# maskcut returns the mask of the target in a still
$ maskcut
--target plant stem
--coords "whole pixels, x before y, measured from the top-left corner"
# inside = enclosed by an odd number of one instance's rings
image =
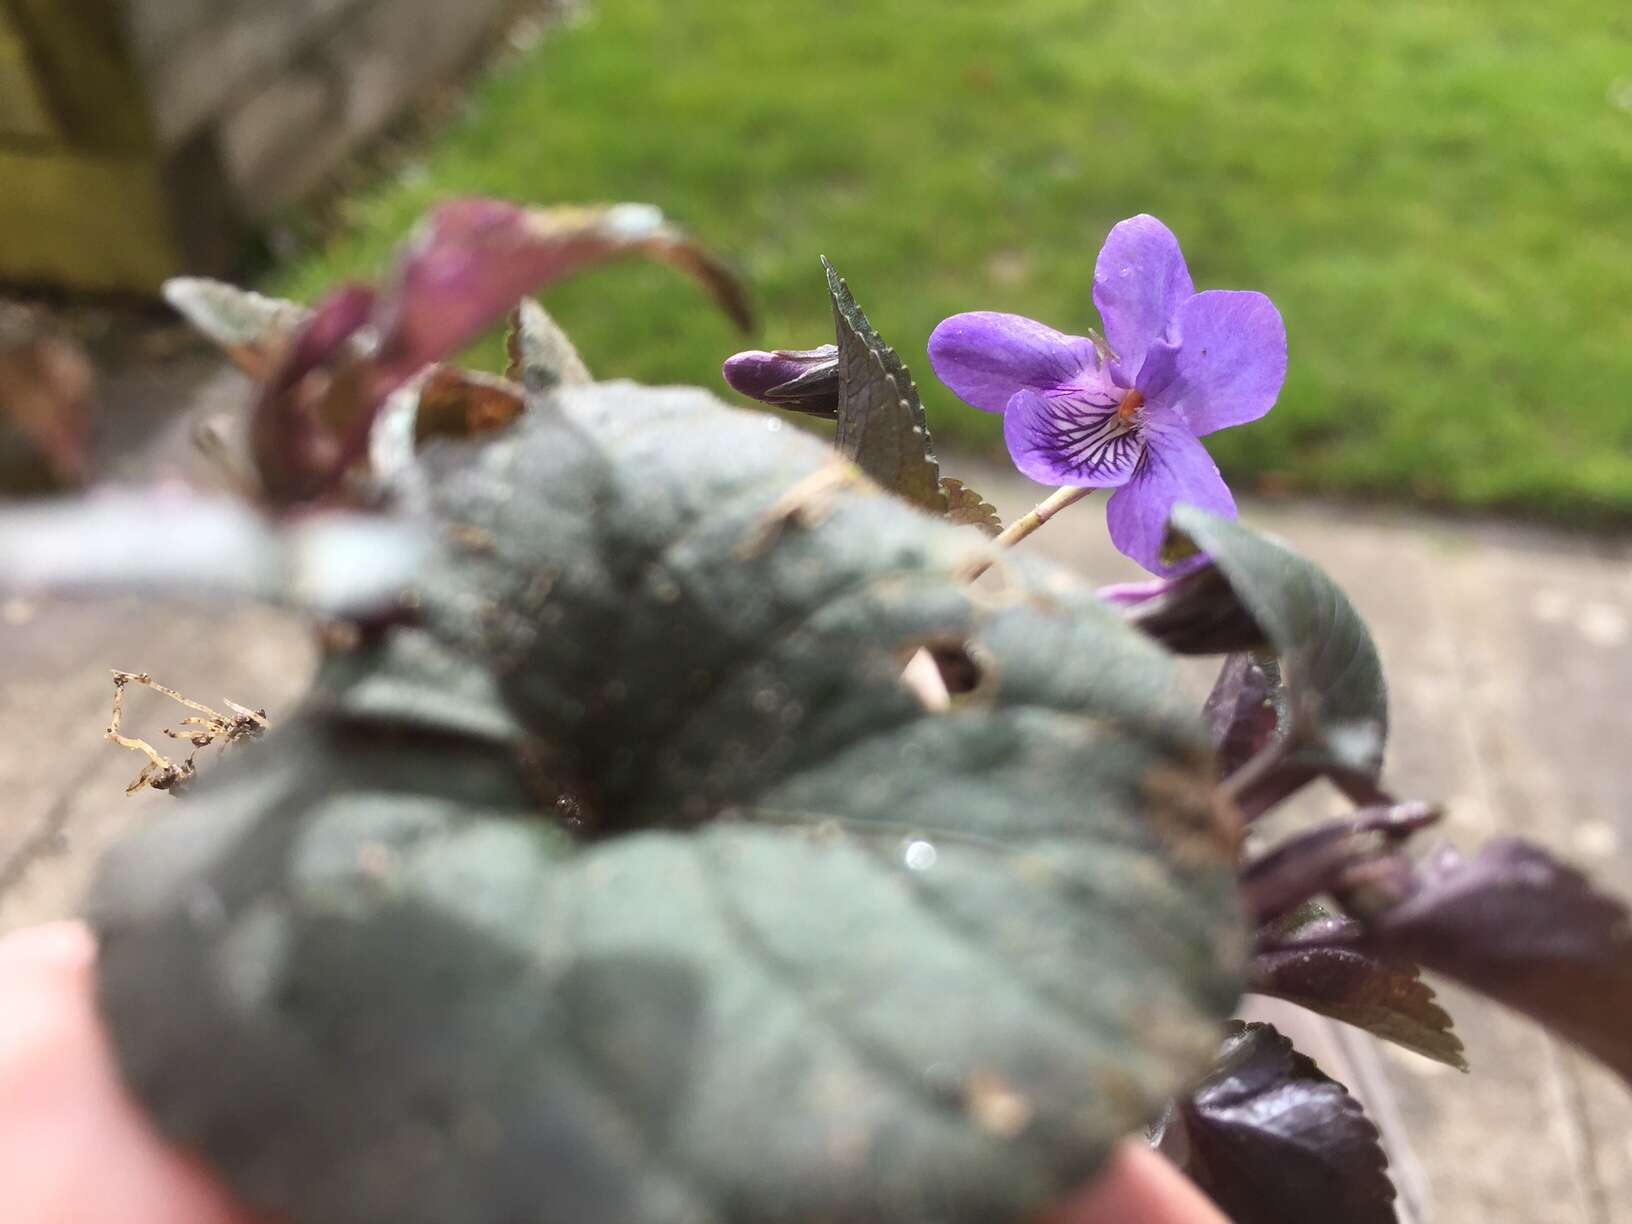
[[[1033,533],[1061,511],[1086,497],[1095,491],[1093,487],[1061,487],[1023,516],[1012,523],[995,538],[994,543],[999,548],[1010,548]],[[990,562],[982,562],[967,573],[968,581],[973,581],[990,569]]]
[[[1034,532],[1062,510],[1079,501],[1095,491],[1092,487],[1061,487],[1024,516],[1008,526],[995,540],[997,546],[1005,548],[1011,547]]]

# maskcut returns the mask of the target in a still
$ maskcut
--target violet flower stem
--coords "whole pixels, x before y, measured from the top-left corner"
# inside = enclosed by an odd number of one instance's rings
[[[1034,532],[1062,510],[1079,501],[1095,491],[1092,487],[1068,487],[1060,488],[1022,517],[1013,523],[997,536],[995,542],[998,547],[1006,548],[1011,547]]]
[[[1032,534],[1061,511],[1095,492],[1095,488],[1067,486],[1058,488],[1047,498],[1026,514],[1009,525],[992,541],[997,548],[1009,549]],[[975,581],[991,567],[989,560],[971,568],[967,575],[969,581]]]

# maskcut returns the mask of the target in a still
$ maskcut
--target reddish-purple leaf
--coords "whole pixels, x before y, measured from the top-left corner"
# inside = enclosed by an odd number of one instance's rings
[[[250,446],[266,497],[275,504],[288,505],[317,497],[330,489],[341,473],[342,434],[372,420],[366,369],[350,341],[365,327],[375,306],[374,290],[362,285],[345,285],[326,298],[296,334],[258,397],[251,419]]]
[[[1452,1030],[1452,1019],[1439,1005],[1431,988],[1421,980],[1418,969],[1407,963],[1383,960],[1356,945],[1363,935],[1363,925],[1351,919],[1323,915],[1319,915],[1276,932],[1277,943],[1255,954],[1248,990],[1277,997],[1360,1028],[1424,1056],[1466,1071],[1467,1065],[1460,1040]]]
[[[595,264],[636,255],[673,265],[700,281],[741,328],[752,327],[745,289],[729,270],[645,204],[584,208],[528,209],[499,201],[472,199],[445,204],[430,215],[405,250],[387,287],[377,295],[365,287],[347,287],[322,303],[290,343],[288,352],[262,393],[252,429],[252,444],[269,499],[286,506],[332,493],[348,469],[367,454],[369,431],[386,398],[425,368],[449,357],[510,313],[524,295]],[[361,355],[349,341],[367,325],[378,340],[372,351]]]
[[[628,204],[596,208],[529,209],[495,200],[469,199],[442,205],[427,218],[405,252],[376,320],[382,337],[379,358],[383,396],[430,363],[448,358],[509,313],[524,296],[590,266],[638,254],[677,267],[702,282],[740,329],[751,330],[752,317],[742,285],[729,270],[666,221],[654,206]]]
[[[1248,653],[1232,653],[1226,658],[1213,688],[1203,708],[1203,716],[1209,726],[1221,774],[1225,776],[1234,773],[1271,744],[1281,722],[1278,695],[1280,681],[1278,664],[1271,657],[1258,657]]]
[[[1437,806],[1416,801],[1360,810],[1351,817],[1329,820],[1295,835],[1241,867],[1240,886],[1249,909],[1261,923],[1286,914],[1315,895],[1349,883],[1357,867],[1393,857],[1394,847],[1417,831],[1437,821],[1442,813]]]
[[[1343,1086],[1327,1077],[1271,1025],[1232,1023],[1215,1068],[1191,1095],[1174,1102],[1156,1140],[1157,1147],[1181,1166],[1237,1224],[1394,1224],[1394,1193],[1377,1130]]]
[[[1404,958],[1452,978],[1538,1020],[1590,1052],[1632,1084],[1632,917],[1623,903],[1595,890],[1584,876],[1533,845],[1512,839],[1490,843],[1469,860],[1452,850],[1442,851],[1417,869],[1408,897],[1366,918],[1369,948],[1385,955]]]

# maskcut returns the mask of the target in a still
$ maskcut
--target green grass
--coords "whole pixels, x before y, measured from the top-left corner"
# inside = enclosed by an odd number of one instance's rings
[[[650,200],[735,260],[756,289],[766,345],[804,347],[832,338],[818,255],[828,254],[920,379],[940,441],[995,444],[994,418],[963,408],[929,373],[923,342],[939,318],[964,309],[1013,309],[1072,331],[1094,324],[1091,269],[1103,235],[1118,218],[1146,210],[1178,232],[1199,287],[1259,288],[1273,295],[1287,319],[1293,364],[1281,403],[1266,422],[1209,440],[1228,477],[1241,484],[1500,508],[1585,520],[1632,520],[1632,10],[1621,0],[1390,0],[1341,7],[1298,0],[1122,0],[757,0],[749,4],[601,0],[588,22],[560,32],[474,89],[467,114],[426,149],[421,170],[348,199],[332,240],[274,278],[273,287],[311,297],[342,276],[373,273],[421,210],[450,194],[481,193],[539,202]],[[593,274],[546,297],[599,375],[719,386],[718,363],[741,343],[671,271],[631,266]]]

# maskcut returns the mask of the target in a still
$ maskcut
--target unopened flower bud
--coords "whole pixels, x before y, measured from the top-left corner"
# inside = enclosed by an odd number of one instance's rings
[[[725,381],[741,394],[772,406],[830,419],[837,416],[839,390],[838,347],[830,344],[812,350],[748,351],[734,355],[725,362],[722,371]]]

